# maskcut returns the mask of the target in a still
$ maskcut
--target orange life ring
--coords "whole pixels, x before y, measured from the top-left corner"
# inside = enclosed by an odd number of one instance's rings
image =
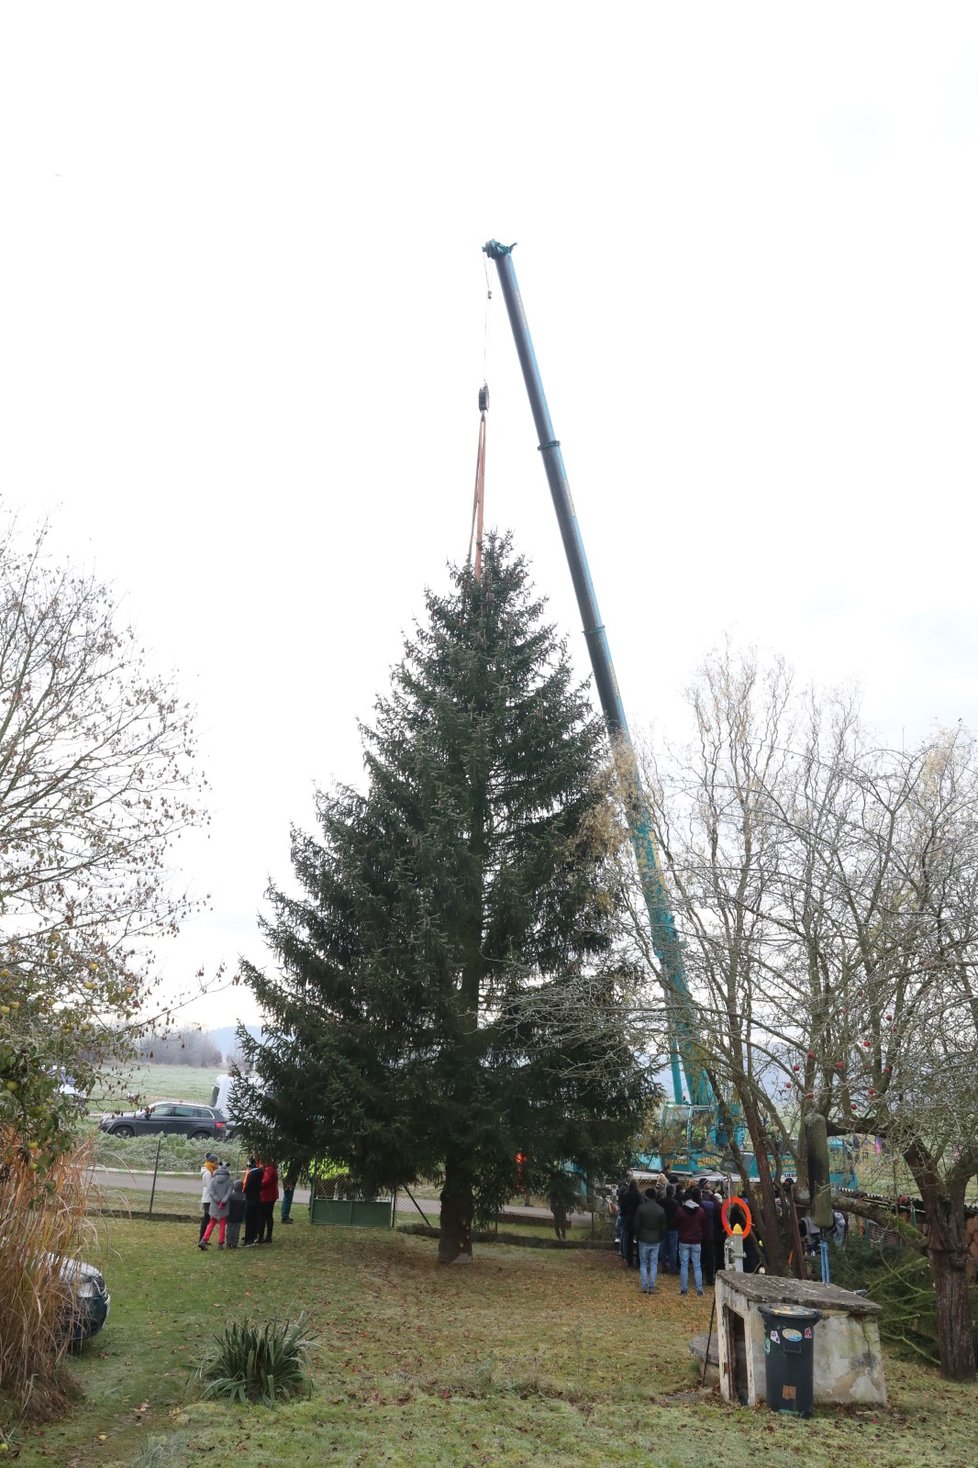
[[[735,1196],[724,1201],[721,1207],[721,1220],[723,1228],[728,1235],[733,1235],[733,1230],[728,1220],[728,1211],[732,1205],[736,1204],[744,1213],[746,1222],[741,1235],[744,1239],[752,1232],[752,1217],[749,1206],[745,1199]]]

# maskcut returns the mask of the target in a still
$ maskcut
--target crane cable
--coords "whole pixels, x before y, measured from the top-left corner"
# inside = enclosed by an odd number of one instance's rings
[[[486,436],[486,422],[489,399],[488,386],[484,383],[479,392],[480,419],[473,505],[468,558],[468,563],[472,566],[475,579],[481,582],[483,537]]]
[[[486,438],[486,421],[489,404],[489,393],[487,383],[487,364],[489,335],[490,305],[492,297],[487,261],[484,261],[486,276],[486,302],[484,322],[483,363],[483,383],[478,396],[480,419],[474,493],[468,557],[468,564],[472,566],[475,579],[481,582],[483,538]]]

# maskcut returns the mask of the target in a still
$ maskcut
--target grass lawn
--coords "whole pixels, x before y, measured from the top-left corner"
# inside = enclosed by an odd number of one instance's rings
[[[185,1189],[178,1192],[158,1191],[153,1199],[154,1211],[186,1215],[188,1219],[198,1219],[201,1211],[200,1182],[188,1180]],[[108,1186],[102,1189],[101,1194],[104,1206],[115,1211],[130,1211],[134,1213],[147,1213],[151,1193],[146,1189]]]
[[[304,1223],[278,1231],[271,1249],[199,1253],[193,1225],[100,1219],[100,1259],[114,1296],[109,1325],[71,1366],[83,1396],[70,1417],[21,1438],[19,1464],[80,1468],[176,1468],[206,1460],[247,1468],[334,1463],[429,1465],[598,1465],[654,1461],[656,1468],[710,1462],[736,1468],[786,1460],[810,1468],[889,1468],[904,1461],[918,1468],[972,1468],[978,1419],[976,1389],[944,1385],[936,1375],[888,1357],[889,1410],[821,1413],[809,1423],[724,1406],[713,1392],[700,1390],[687,1338],[707,1328],[711,1298],[679,1300],[674,1279],[663,1280],[657,1297],[645,1297],[611,1252],[523,1250],[504,1245],[480,1246],[474,1265],[437,1268],[432,1241],[393,1233],[313,1228]],[[293,1314],[304,1307],[319,1343],[311,1362],[316,1387],[311,1399],[275,1409],[196,1402],[190,1372],[211,1337],[231,1317]]]
[[[88,1111],[99,1114],[105,1111],[132,1109],[126,1094],[137,1094],[142,1105],[164,1099],[180,1100],[197,1104],[210,1105],[216,1076],[222,1067],[197,1067],[146,1063],[120,1069],[108,1068],[101,1073],[100,1082],[89,1098]]]

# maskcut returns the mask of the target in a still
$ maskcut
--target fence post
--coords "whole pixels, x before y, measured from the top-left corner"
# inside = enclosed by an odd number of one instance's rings
[[[149,1217],[152,1217],[160,1156],[163,1138],[161,1133],[159,1138],[154,1168],[153,1180],[151,1190],[148,1213]]]

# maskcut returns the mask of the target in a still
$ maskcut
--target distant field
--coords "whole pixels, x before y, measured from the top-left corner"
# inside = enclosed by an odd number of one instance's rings
[[[89,1097],[89,1110],[99,1112],[130,1107],[126,1096],[131,1093],[137,1096],[140,1105],[163,1099],[210,1104],[217,1068],[151,1064],[103,1071],[102,1082]]]

